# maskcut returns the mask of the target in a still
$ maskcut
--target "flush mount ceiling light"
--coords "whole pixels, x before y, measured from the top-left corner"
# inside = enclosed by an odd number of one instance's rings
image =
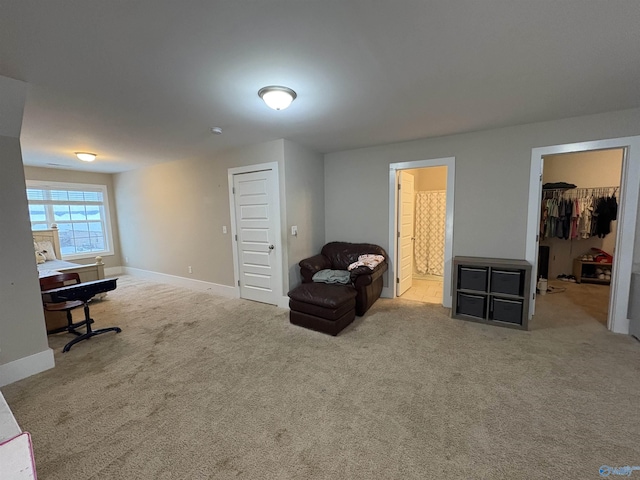
[[[259,90],[258,94],[269,107],[275,110],[285,110],[297,96],[296,92],[289,88],[281,86],[267,86]]]
[[[78,159],[86,162],[90,162],[94,161],[97,155],[92,153],[80,152],[75,152],[76,155]]]

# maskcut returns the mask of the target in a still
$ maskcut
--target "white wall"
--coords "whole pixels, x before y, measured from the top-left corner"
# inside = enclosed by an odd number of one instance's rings
[[[565,182],[574,184],[579,188],[593,188],[611,186],[620,186],[622,166],[623,150],[619,149],[545,156],[544,160],[543,183]],[[573,259],[585,253],[591,253],[590,248],[599,248],[613,255],[615,248],[617,221],[613,221],[611,227],[613,232],[603,238],[593,237],[586,239],[580,239],[568,240],[556,238],[541,239],[540,245],[550,246],[549,278],[555,278],[560,274],[572,274],[573,268]],[[621,199],[618,192],[617,199]]]
[[[109,174],[78,171],[59,169],[24,166],[25,179],[30,180],[63,182],[87,184],[106,185],[109,198],[109,209],[113,240],[113,255],[102,255],[106,268],[122,266],[122,259],[120,253],[120,247],[115,198],[113,184],[113,175]],[[94,262],[94,258],[73,260],[74,263],[85,264],[89,264]]]
[[[300,269],[297,263],[303,259],[319,253],[324,243],[325,230],[324,195],[324,156],[294,143],[284,140],[284,147],[286,220],[285,225],[286,230],[284,238],[287,239],[288,273],[288,289],[290,290],[301,283]],[[290,228],[294,225],[298,227],[298,236],[292,236]]]
[[[366,241],[379,244],[388,250],[388,195],[389,163],[448,157],[456,157],[456,179],[453,248],[454,256],[464,255],[509,258],[525,258],[525,246],[531,153],[532,148],[543,146],[636,135],[640,134],[640,109],[628,110],[458,135],[426,139],[328,154],[325,158],[325,186],[326,240]]]
[[[0,260],[0,304],[2,308],[0,315],[0,386],[4,385],[54,366],[52,352],[48,346],[41,298],[29,219],[19,135],[27,84],[0,76],[0,161],[3,169],[0,178]]]

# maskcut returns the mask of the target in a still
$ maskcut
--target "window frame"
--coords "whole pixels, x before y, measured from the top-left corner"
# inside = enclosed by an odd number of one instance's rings
[[[100,191],[103,197],[102,206],[104,213],[104,219],[102,219],[105,231],[104,240],[105,240],[107,249],[102,251],[95,251],[84,253],[66,254],[62,254],[62,260],[74,260],[94,258],[100,256],[114,255],[113,236],[111,224],[111,218],[109,206],[109,198],[107,186],[102,184],[90,184],[66,182],[31,180],[26,180],[25,196],[27,188],[38,189],[76,191]],[[49,200],[29,200],[27,194],[27,199],[28,205],[35,204],[44,204],[46,220],[33,222],[32,221],[29,213],[29,219],[32,231],[34,224],[42,224],[46,225],[47,229],[51,229],[51,224],[66,223],[68,222],[56,222],[53,213],[53,206],[56,202]],[[83,202],[71,201],[65,201],[60,203],[83,205],[90,205],[101,204],[98,202],[88,204]]]

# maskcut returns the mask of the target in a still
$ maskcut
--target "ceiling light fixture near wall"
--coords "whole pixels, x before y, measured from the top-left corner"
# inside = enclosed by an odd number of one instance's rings
[[[216,135],[221,135],[223,132],[221,127],[211,127],[211,132]]]
[[[92,162],[96,159],[97,155],[92,153],[82,152],[75,152],[76,155],[78,159],[87,162]]]
[[[287,108],[297,96],[296,92],[287,87],[281,86],[268,86],[261,88],[258,92],[258,94],[269,107],[275,110],[283,110]]]

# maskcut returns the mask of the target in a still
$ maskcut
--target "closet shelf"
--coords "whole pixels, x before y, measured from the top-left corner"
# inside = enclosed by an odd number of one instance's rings
[[[612,263],[607,263],[588,261],[582,261],[579,257],[573,260],[573,273],[577,283],[590,283],[608,285],[611,283],[611,279],[601,279],[596,276],[596,268],[599,267],[611,270],[613,266]]]

